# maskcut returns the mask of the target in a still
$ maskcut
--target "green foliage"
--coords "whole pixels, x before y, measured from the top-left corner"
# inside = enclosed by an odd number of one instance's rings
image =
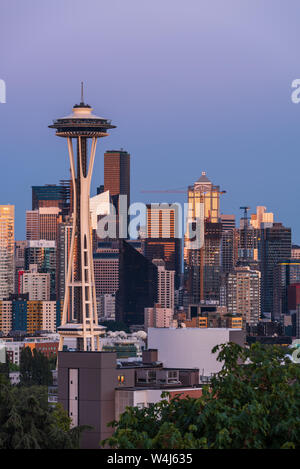
[[[0,376],[0,449],[74,449],[79,448],[79,441],[81,432],[81,428],[70,429],[70,420],[67,414],[59,404],[54,409],[48,405],[48,401],[47,388],[39,386],[33,387],[22,387],[12,386],[5,380],[3,376]]]
[[[26,347],[22,349],[20,357],[20,385],[23,386],[44,385],[47,386],[52,384],[51,363],[49,359],[40,352],[33,348],[33,353],[29,347]]]
[[[70,429],[71,425],[71,419],[68,414],[68,412],[64,410],[64,409],[62,405],[63,404],[57,403],[53,411],[53,414],[56,420],[56,423],[59,428],[66,432]]]
[[[7,354],[6,355],[6,361],[4,363],[0,362],[0,375],[5,377],[8,381],[9,377],[9,370],[10,372],[9,362]]]
[[[231,343],[218,346],[213,349],[214,353],[219,352],[218,360],[223,363],[222,370],[212,378],[209,388],[204,386],[202,397],[197,399],[177,397],[169,401],[168,394],[164,393],[160,402],[148,408],[128,407],[118,421],[110,424],[114,429],[114,435],[101,444],[115,448],[186,449],[280,449],[300,448],[300,367],[285,357],[284,351],[279,346],[266,346],[256,343],[249,348],[243,348],[236,344]]]
[[[125,331],[126,333],[130,333],[130,329],[129,328],[125,323],[116,321],[101,321],[100,323],[101,325],[106,327],[107,329],[107,331],[113,331],[111,332],[120,331]]]
[[[20,367],[16,364],[9,361],[8,362],[9,372],[18,372],[20,369]]]

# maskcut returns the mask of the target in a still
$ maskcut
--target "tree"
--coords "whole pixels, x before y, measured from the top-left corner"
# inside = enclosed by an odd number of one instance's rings
[[[128,407],[118,422],[114,421],[110,424],[114,429],[114,435],[101,443],[113,448],[186,449],[206,448],[211,449],[259,449],[300,448],[300,369],[298,364],[292,363],[278,346],[266,346],[256,343],[249,348],[243,348],[236,344],[231,343],[214,347],[213,353],[219,352],[218,360],[223,363],[222,370],[212,378],[209,386],[204,387],[202,397],[197,399],[189,398],[181,399],[177,397],[169,401],[168,393],[164,393],[162,401],[148,408],[139,409],[135,407]]]
[[[22,349],[20,357],[20,383],[22,386],[43,385],[47,386],[52,384],[51,363],[49,359],[40,352],[33,348],[33,353],[29,347],[26,347]]]
[[[128,325],[127,326],[124,322],[118,321],[100,321],[100,325],[105,326],[107,329],[107,331],[115,332],[116,331],[125,331],[126,333],[130,333],[130,329]]]
[[[4,363],[2,362],[0,362],[0,375],[4,376],[7,379],[9,379],[9,373],[10,369],[8,357],[8,355],[6,352],[6,358]]]
[[[71,429],[71,422],[66,411],[58,404],[54,409],[48,405],[47,387],[21,387],[11,386],[9,382],[2,376],[0,376],[0,449],[74,449],[79,448],[80,435],[84,428],[78,427]]]

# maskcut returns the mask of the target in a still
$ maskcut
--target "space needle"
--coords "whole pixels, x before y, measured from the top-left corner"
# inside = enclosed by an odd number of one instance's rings
[[[61,326],[57,329],[60,336],[59,351],[63,350],[64,338],[76,338],[77,350],[90,351],[100,350],[100,337],[103,333],[103,327],[98,325],[93,264],[90,213],[90,188],[96,149],[97,139],[108,136],[107,131],[115,127],[110,120],[94,115],[92,107],[84,103],[83,94],[83,83],[81,83],[81,103],[73,106],[72,115],[57,119],[48,127],[56,129],[56,135],[67,139],[71,173],[73,198],[72,233],[68,259],[67,276],[65,284],[65,293]],[[76,153],[76,164],[74,156],[74,149]],[[75,139],[75,150],[73,143]]]

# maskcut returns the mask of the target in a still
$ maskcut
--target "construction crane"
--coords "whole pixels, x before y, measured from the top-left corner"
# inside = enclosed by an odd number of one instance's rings
[[[177,188],[179,189],[175,189],[157,190],[142,190],[139,192],[144,193],[186,193],[187,191],[187,189],[181,188]]]
[[[184,190],[181,188],[177,189],[173,189],[159,190],[142,190],[139,192],[144,193],[185,193],[186,195],[187,191],[187,188],[184,189]],[[224,194],[227,192],[225,191],[218,191],[219,194]],[[204,191],[203,193],[210,192],[208,191]],[[213,192],[215,192],[214,189]]]

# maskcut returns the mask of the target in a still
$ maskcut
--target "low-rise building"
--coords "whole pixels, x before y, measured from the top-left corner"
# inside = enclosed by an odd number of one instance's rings
[[[59,352],[58,361],[58,400],[68,412],[74,426],[81,425],[91,425],[92,430],[84,432],[81,441],[81,448],[99,448],[99,441],[112,435],[113,429],[107,426],[108,422],[118,418],[128,405],[132,405],[142,407],[149,406],[161,400],[163,391],[170,391],[171,398],[177,395],[184,397],[188,396],[195,397],[201,396],[202,391],[199,382],[199,369],[165,369],[162,363],[157,361],[157,350],[148,350],[143,353],[143,362],[117,362],[116,352]],[[55,399],[55,395],[51,389],[51,398]]]
[[[241,329],[217,328],[169,328],[148,328],[148,347],[152,349],[159,349],[158,357],[164,364],[167,368],[189,368],[194,367],[200,369],[200,379],[207,379],[221,370],[223,364],[217,360],[217,353],[213,354],[212,350],[216,345],[234,342],[243,346],[245,342],[245,332]]]
[[[170,308],[163,308],[160,304],[156,304],[151,308],[145,308],[144,313],[144,326],[146,330],[150,327],[176,327],[178,322],[173,320],[174,310]]]

